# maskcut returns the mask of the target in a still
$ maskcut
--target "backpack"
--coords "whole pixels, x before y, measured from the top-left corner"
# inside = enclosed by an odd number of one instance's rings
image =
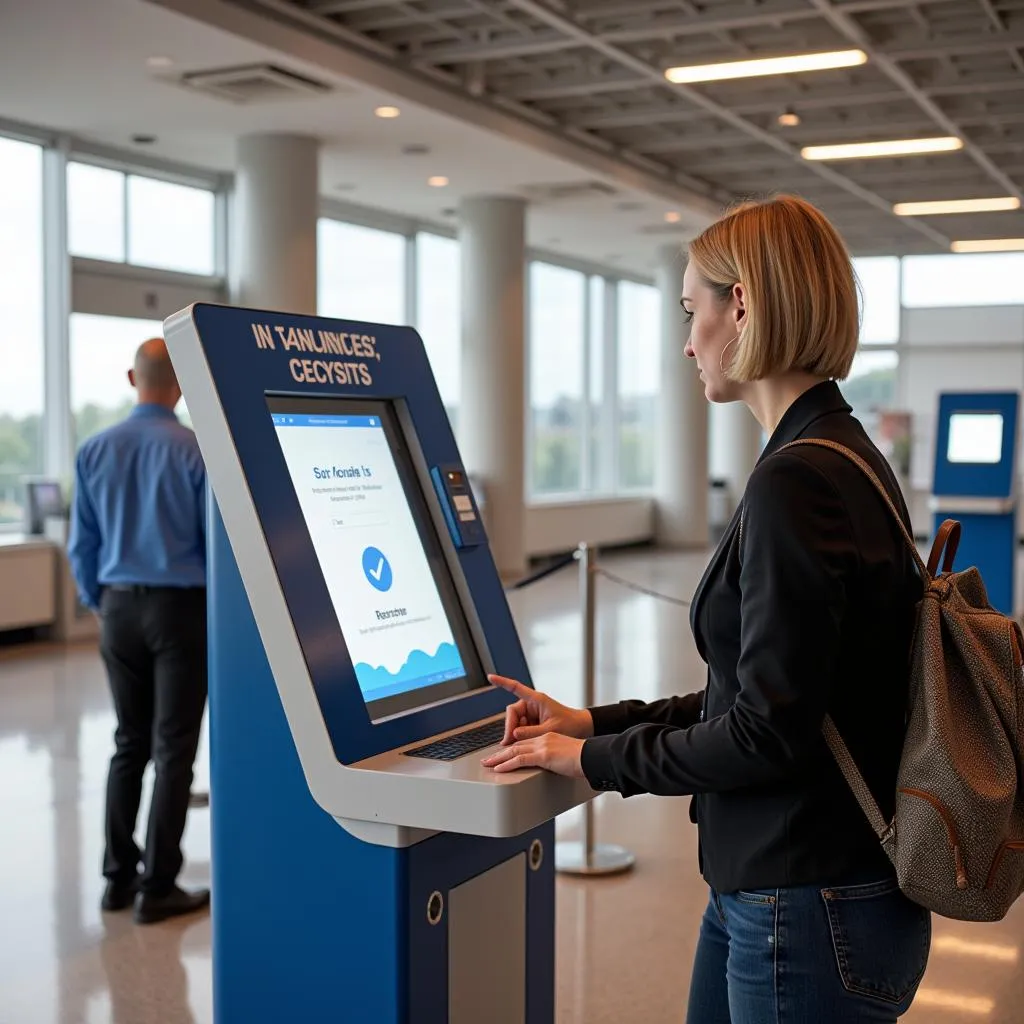
[[[822,732],[842,774],[895,868],[900,889],[913,901],[942,916],[963,921],[1000,921],[1024,889],[1024,642],[1018,622],[992,608],[977,567],[951,572],[961,532],[960,523],[947,519],[938,530],[927,565],[885,488],[863,458],[839,444],[818,439],[803,439],[786,446],[809,444],[832,449],[852,462],[873,484],[895,519],[920,571],[925,590],[917,608],[910,666],[906,735],[898,772],[894,819],[887,823],[830,716],[826,716]],[[945,551],[941,575],[936,572]]]

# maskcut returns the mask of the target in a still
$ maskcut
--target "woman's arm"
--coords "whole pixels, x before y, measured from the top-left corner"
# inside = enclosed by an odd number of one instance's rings
[[[703,691],[647,703],[635,700],[622,701],[618,703],[591,708],[595,736],[616,735],[640,724],[660,724],[682,729],[698,723],[703,704]]]
[[[675,795],[738,789],[792,777],[804,759],[820,747],[822,723],[840,654],[841,628],[847,601],[845,581],[856,571],[858,556],[846,507],[829,479],[801,454],[787,453],[770,458],[754,473],[748,486],[741,558],[741,652],[737,669],[739,692],[734,705],[724,715],[688,728],[675,728],[668,724],[640,724],[614,736],[598,736],[585,742],[581,754],[583,772],[595,789],[615,789],[627,796],[642,792]]]

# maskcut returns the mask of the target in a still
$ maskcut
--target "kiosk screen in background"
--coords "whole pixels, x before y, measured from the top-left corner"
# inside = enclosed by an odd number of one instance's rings
[[[949,462],[961,464],[998,464],[1002,461],[1003,415],[996,413],[953,413],[950,417],[947,457]]]
[[[315,415],[273,411],[273,423],[366,704],[466,677],[467,673],[413,515],[381,417],[372,415]]]

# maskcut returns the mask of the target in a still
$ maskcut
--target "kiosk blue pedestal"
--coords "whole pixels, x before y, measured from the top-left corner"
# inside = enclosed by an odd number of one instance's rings
[[[550,1024],[554,1010],[554,816],[594,795],[585,784],[535,771],[498,775],[481,767],[510,697],[485,681],[494,670],[529,683],[527,667],[422,343],[413,330],[199,305],[170,318],[164,332],[199,439],[213,492],[209,542],[210,699],[214,1005],[217,1024],[338,1021],[383,1024]]]
[[[524,887],[525,901],[513,899],[508,917],[494,919],[481,936],[493,970],[503,974],[493,991],[504,992],[510,977],[516,979],[523,995],[525,1019],[532,1023],[554,1020],[554,826],[551,821],[511,840],[440,834],[399,850],[363,842],[346,832],[314,802],[303,773],[242,582],[220,516],[214,509],[210,539],[210,705],[214,1004],[217,1023],[275,1024],[285,1021],[384,1024],[432,1024],[449,1021],[448,911],[458,885],[512,862]],[[432,924],[427,913],[434,892],[443,898],[440,922]],[[518,941],[527,957],[508,956]]]
[[[1019,394],[1014,392],[940,394],[932,502],[933,534],[945,519],[957,519],[962,525],[962,535],[954,566],[956,572],[975,565],[983,575],[991,606],[1007,615],[1014,613],[1017,548],[1017,450]]]

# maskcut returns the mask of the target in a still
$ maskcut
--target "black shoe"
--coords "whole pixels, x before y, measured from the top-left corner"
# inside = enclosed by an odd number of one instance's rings
[[[132,905],[138,891],[139,878],[137,877],[128,883],[108,880],[101,901],[101,910],[109,912],[113,912],[125,910]]]
[[[159,897],[142,891],[135,899],[134,919],[137,924],[147,924],[156,923],[167,919],[192,913],[207,907],[210,901],[210,890],[202,889],[190,894],[176,886],[167,894]]]

